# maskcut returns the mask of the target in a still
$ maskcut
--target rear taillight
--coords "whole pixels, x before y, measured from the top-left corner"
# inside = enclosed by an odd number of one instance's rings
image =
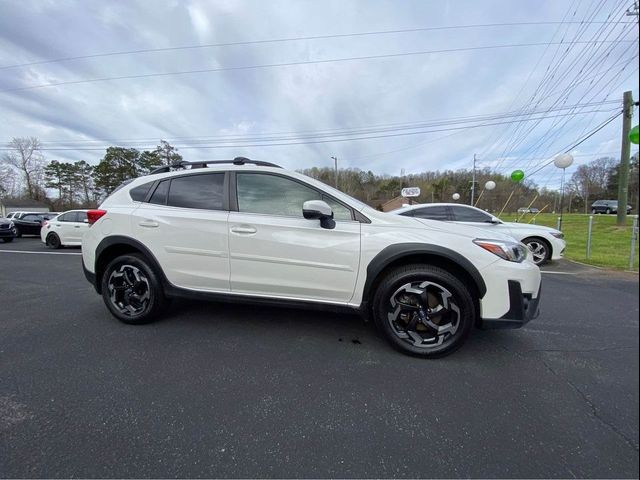
[[[96,222],[103,216],[107,213],[107,211],[98,209],[94,210],[88,210],[87,212],[87,216],[88,222],[90,226],[94,224]]]

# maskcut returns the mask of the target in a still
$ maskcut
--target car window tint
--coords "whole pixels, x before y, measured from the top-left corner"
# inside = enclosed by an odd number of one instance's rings
[[[454,220],[462,222],[491,222],[491,216],[485,213],[480,211],[473,208],[461,206],[451,206],[452,211]]]
[[[130,190],[129,194],[133,201],[144,201],[153,183],[154,182],[150,182],[136,187]]]
[[[426,207],[415,209],[412,216],[420,218],[436,220],[449,220],[449,214],[447,206],[435,206],[431,207]]]
[[[303,202],[310,200],[322,200],[322,194],[298,182],[280,176],[261,174],[239,173],[237,177],[237,195],[239,212],[244,212],[301,217]]]
[[[166,180],[159,183],[149,201],[149,203],[162,205],[166,205],[167,194],[169,189],[169,180]]]
[[[399,215],[404,216],[411,216],[411,217],[415,215],[415,210],[411,209],[406,209],[408,210],[401,211],[401,213],[399,213]]]
[[[42,217],[38,215],[30,214],[23,216],[22,220],[29,222],[33,222],[42,221]]]
[[[76,214],[76,218],[74,221],[83,223],[86,220],[88,220],[87,213],[82,211],[75,212]]]
[[[323,200],[331,207],[334,215],[334,220],[352,220],[352,215],[351,210],[335,200],[327,196],[323,196]]]
[[[214,174],[203,174],[172,178],[170,186],[168,200],[168,205],[176,207],[215,210],[223,210],[223,195],[224,173],[216,173]]]

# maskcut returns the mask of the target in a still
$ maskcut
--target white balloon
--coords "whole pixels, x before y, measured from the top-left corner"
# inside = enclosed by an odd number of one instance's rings
[[[494,189],[495,189],[496,185],[497,184],[493,181],[490,180],[485,183],[485,189],[490,191]]]
[[[566,154],[561,154],[556,156],[554,160],[554,165],[558,168],[564,169],[567,168],[572,165],[574,159],[572,155],[565,153]]]
[[[459,200],[460,198],[460,194],[458,193],[454,193],[452,196],[453,200]]]

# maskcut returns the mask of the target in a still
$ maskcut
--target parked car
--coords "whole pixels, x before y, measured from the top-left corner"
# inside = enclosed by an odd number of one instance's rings
[[[610,214],[618,212],[618,200],[596,200],[591,206],[591,214]],[[627,204],[627,214],[630,214],[632,210],[632,206]]]
[[[87,230],[89,226],[87,214],[87,210],[70,210],[54,217],[44,222],[40,232],[40,236],[43,243],[50,248],[55,249],[61,248],[65,246],[77,246],[81,245],[82,237]]]
[[[19,215],[15,215],[12,219],[16,230],[16,236],[21,237],[24,235],[39,235],[42,224],[44,222],[48,215],[44,213],[21,212]]]
[[[551,260],[557,260],[563,257],[566,246],[563,233],[555,229],[543,226],[522,223],[504,222],[482,210],[468,205],[448,203],[436,203],[432,204],[421,204],[404,207],[390,212],[398,215],[444,221],[475,226],[483,229],[488,236],[498,232],[509,235],[527,246],[531,252],[535,265],[541,265]]]
[[[522,208],[518,208],[517,212],[520,214],[530,213],[531,214],[536,214],[540,212],[538,208],[520,207]]]
[[[11,219],[7,218],[0,218],[0,239],[5,243],[12,242],[16,235],[15,227]]]
[[[179,297],[249,303],[293,305],[303,307],[355,310],[372,317],[391,345],[403,352],[424,357],[443,356],[460,347],[475,325],[490,328],[518,328],[538,314],[541,274],[525,247],[508,236],[471,227],[382,213],[319,181],[269,163],[237,158],[233,162],[185,163],[179,171],[163,167],[116,190],[98,209],[87,212],[90,226],[82,240],[83,271],[114,317],[128,324],[146,324],[165,312],[168,299]],[[254,340],[249,335],[245,349]]]

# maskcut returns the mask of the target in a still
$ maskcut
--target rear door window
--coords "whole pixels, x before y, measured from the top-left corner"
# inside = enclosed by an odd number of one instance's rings
[[[451,207],[453,214],[453,220],[460,222],[473,222],[478,223],[491,222],[491,216],[481,211],[468,207],[456,205]]]
[[[424,207],[413,210],[413,216],[419,218],[437,220],[443,221],[450,220],[449,208],[444,205],[437,205],[439,206]]]
[[[211,174],[200,174],[174,178],[171,181],[167,204],[170,206],[186,208],[213,210],[223,210],[223,199],[224,173],[213,173]]]

